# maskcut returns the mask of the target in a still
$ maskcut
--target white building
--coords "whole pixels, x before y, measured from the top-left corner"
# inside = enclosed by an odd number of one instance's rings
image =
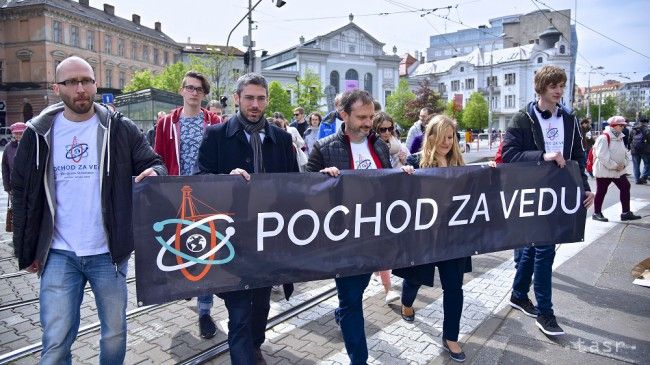
[[[409,80],[412,85],[416,85],[420,78],[429,78],[433,86],[437,85],[441,96],[448,101],[462,99],[463,108],[467,100],[473,92],[481,92],[488,101],[490,93],[489,80],[493,80],[491,106],[493,123],[487,127],[504,130],[512,116],[529,102],[536,98],[534,87],[534,76],[537,70],[546,65],[556,66],[566,70],[568,80],[572,80],[571,69],[572,57],[569,44],[554,27],[550,27],[539,35],[539,44],[529,44],[521,46],[495,50],[487,52],[478,47],[468,54],[463,56],[425,63],[414,63],[409,69]],[[570,88],[567,81],[563,103],[570,105]]]
[[[327,97],[327,86],[331,85],[331,91],[338,93],[351,89],[363,89],[367,91],[384,106],[387,95],[397,88],[399,77],[398,72],[400,57],[395,54],[387,55],[383,50],[384,43],[380,42],[354,23],[351,15],[349,24],[324,35],[318,36],[306,42],[302,36],[299,44],[275,54],[263,57],[261,61],[261,73],[270,81],[278,81],[286,87],[295,84],[297,76],[303,76],[307,69],[319,76]],[[324,100],[322,104],[326,105],[328,101]],[[395,47],[392,53],[396,53]]]

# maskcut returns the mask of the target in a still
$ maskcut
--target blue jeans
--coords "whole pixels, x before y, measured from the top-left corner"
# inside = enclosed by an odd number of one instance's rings
[[[206,296],[201,296],[197,297],[197,308],[199,312],[199,315],[210,314],[211,309],[213,305],[213,295],[204,295]]]
[[[516,299],[523,300],[527,298],[531,283],[532,281],[537,304],[537,308],[540,314],[553,314],[552,303],[552,268],[555,255],[555,244],[549,245],[520,248],[516,250],[515,256],[519,255],[516,272],[513,284],[512,294]]]
[[[466,258],[461,258],[434,263],[437,267],[443,293],[443,337],[448,340],[456,342],[458,338],[463,305],[463,291],[462,289]],[[409,280],[405,279],[402,285],[402,291],[401,300],[403,305],[407,307],[412,307],[419,289],[421,285],[414,283]]]
[[[368,357],[368,352],[364,324],[362,300],[364,291],[368,285],[372,274],[365,274],[335,279],[339,302],[339,306],[335,311],[335,320],[340,325],[346,349],[352,365],[366,364]]]
[[[235,291],[218,294],[218,296],[224,300],[228,313],[228,342],[230,350],[231,365],[244,365],[255,364],[254,350],[260,348],[264,341],[268,315],[270,308],[270,301],[271,287],[264,287],[248,290]]]
[[[99,364],[122,364],[125,359],[127,330],[126,318],[127,296],[126,278],[128,267],[128,258],[115,267],[108,253],[97,255],[78,257],[74,252],[62,250],[51,249],[40,281],[40,319],[43,330],[43,346],[41,364],[72,364],[71,346],[77,335],[80,322],[80,306],[82,302],[86,283],[90,283],[94,295],[101,327]]]
[[[642,179],[646,179],[646,180],[650,178],[650,155],[646,154],[633,154],[632,157],[633,167],[633,171],[636,182]],[[643,161],[644,166],[642,174],[640,168],[641,161]]]

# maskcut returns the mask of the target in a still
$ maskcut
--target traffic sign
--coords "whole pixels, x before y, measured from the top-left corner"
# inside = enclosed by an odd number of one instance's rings
[[[114,95],[111,93],[105,93],[107,94],[102,94],[102,102],[105,104],[112,104],[114,101]]]

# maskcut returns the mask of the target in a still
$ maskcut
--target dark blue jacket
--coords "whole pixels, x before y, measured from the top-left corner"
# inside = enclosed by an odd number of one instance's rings
[[[226,123],[210,126],[206,130],[205,135],[200,147],[197,165],[199,174],[229,174],[234,168],[241,168],[250,173],[254,173],[253,160],[253,151],[245,133],[239,122],[240,114],[236,114]],[[299,172],[291,135],[277,127],[267,124],[264,131],[265,135],[262,145],[262,151],[265,173]]]
[[[513,116],[506,131],[502,148],[502,158],[504,163],[512,162],[535,161],[543,161],[543,155],[546,153],[543,132],[543,128],[540,124],[534,111],[534,103],[530,102],[526,107]],[[579,124],[577,118],[567,110],[560,106],[560,112],[563,118],[564,126],[564,145],[563,156],[566,161],[573,160],[577,162],[579,166],[585,191],[590,191],[588,180],[585,170],[586,160],[585,152],[582,145],[582,137]]]

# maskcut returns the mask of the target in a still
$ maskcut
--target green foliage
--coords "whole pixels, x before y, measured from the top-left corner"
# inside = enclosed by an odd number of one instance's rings
[[[465,129],[467,129],[467,127],[463,121],[463,109],[456,111],[454,107],[454,102],[455,101],[451,100],[446,103],[445,108],[443,113],[448,116],[456,120],[458,124],[458,130]]]
[[[617,99],[612,96],[606,96],[600,108],[600,114],[602,119],[606,120],[615,115],[617,111]],[[598,106],[597,106],[594,114],[593,106],[591,111],[593,116],[598,116],[597,111]]]
[[[487,128],[489,108],[486,101],[482,94],[478,92],[473,92],[470,96],[466,104],[466,106],[463,112],[463,122],[465,127],[469,128],[482,130]]]
[[[153,73],[149,70],[143,70],[145,71],[135,72],[133,77],[128,84],[124,87],[123,92],[130,92],[137,91],[154,87],[154,77]]]
[[[385,110],[394,120],[394,121],[407,131],[417,118],[412,120],[406,119],[407,109],[407,104],[408,104],[416,99],[416,95],[410,90],[407,79],[400,79],[397,89],[386,98],[386,105]]]
[[[420,110],[425,107],[429,107],[433,109],[435,113],[442,113],[443,108],[440,102],[440,96],[431,89],[429,79],[423,79],[419,84],[418,88],[415,92],[415,99],[407,103],[405,117],[411,124],[418,120]]]
[[[180,89],[182,84],[182,80],[186,72],[190,70],[188,68],[183,62],[178,62],[168,66],[160,73],[154,77],[154,87],[158,89],[165,90],[171,92],[177,93]]]
[[[303,77],[297,77],[297,84],[288,86],[295,96],[296,103],[295,107],[299,106],[305,108],[305,114],[307,115],[315,111],[319,111],[323,105],[319,103],[324,96],[321,82],[319,76],[307,69]]]
[[[283,87],[280,82],[276,81],[269,82],[269,102],[265,114],[268,118],[275,112],[282,112],[284,116],[290,120],[290,116],[292,115],[293,109],[291,105],[290,97],[286,90]]]

